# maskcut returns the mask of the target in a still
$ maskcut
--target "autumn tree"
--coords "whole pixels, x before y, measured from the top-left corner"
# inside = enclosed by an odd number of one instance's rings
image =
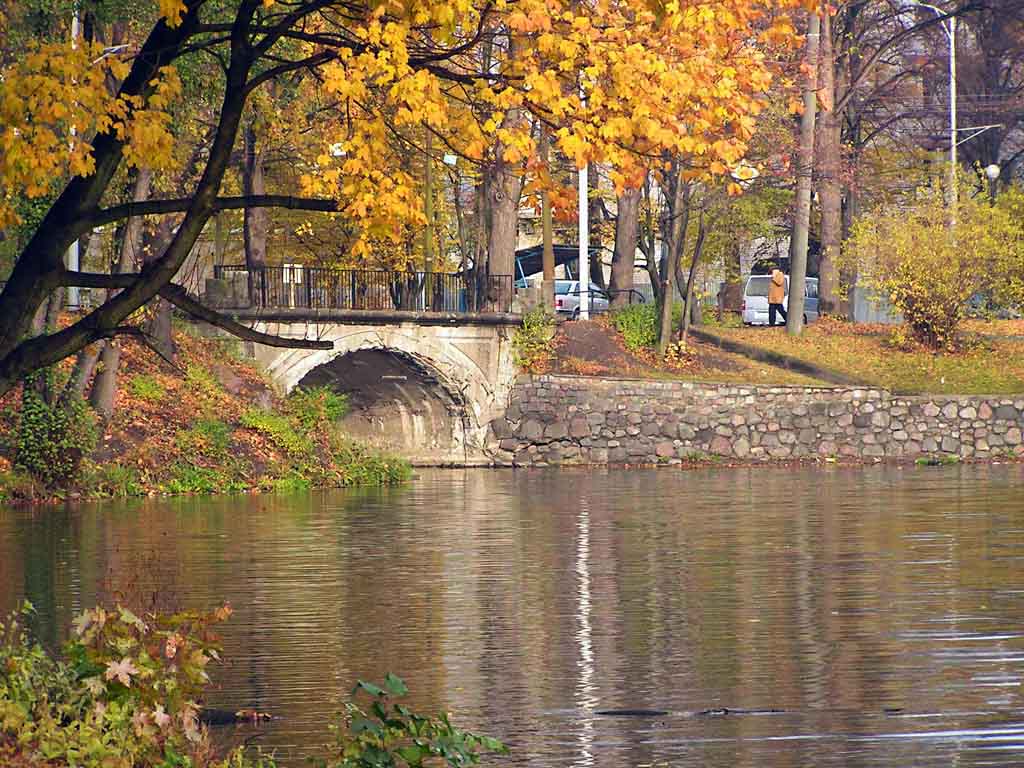
[[[117,54],[97,43],[35,42],[19,58],[7,57],[0,85],[0,137],[6,149],[0,160],[0,217],[9,225],[20,217],[12,197],[55,198],[17,257],[0,300],[0,394],[31,372],[103,339],[134,331],[132,314],[158,297],[242,337],[271,345],[329,347],[327,342],[287,340],[252,331],[201,305],[173,281],[212,217],[222,211],[274,207],[345,213],[356,232],[352,252],[367,255],[381,242],[401,243],[404,231],[424,224],[420,182],[393,141],[396,131],[407,137],[427,129],[436,145],[477,164],[489,230],[477,268],[506,269],[510,234],[494,239],[495,215],[506,216],[528,161],[538,153],[531,122],[544,122],[560,152],[580,167],[589,162],[606,164],[617,189],[623,189],[638,165],[698,157],[697,174],[723,177],[742,159],[771,77],[764,46],[784,43],[793,35],[784,0],[720,0],[648,4],[527,0],[499,5],[483,0],[340,3],[335,0],[209,2],[205,0],[160,0],[160,17],[137,49]],[[224,194],[229,169],[244,138],[247,104],[274,84],[313,76],[345,116],[328,148],[323,146],[300,179],[302,194]],[[119,203],[110,192],[125,166],[172,173],[176,138],[169,115],[182,90],[179,69],[197,57],[221,69],[209,85],[219,87],[208,143],[187,155],[195,160],[194,186],[187,195]],[[177,216],[166,243],[136,272],[113,274],[69,270],[62,261],[68,245],[95,227],[140,216]],[[32,336],[32,317],[54,290],[75,285],[110,290],[109,298],[66,328]]]

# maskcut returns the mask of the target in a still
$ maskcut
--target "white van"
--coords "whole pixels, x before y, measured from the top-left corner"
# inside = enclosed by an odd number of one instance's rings
[[[742,322],[747,325],[767,325],[769,320],[768,291],[771,275],[752,275],[747,280],[744,291],[742,310]],[[819,315],[818,298],[818,278],[808,277],[805,284],[804,324],[817,320]],[[784,307],[788,310],[789,288],[789,276],[786,275],[786,292],[783,302]],[[776,321],[781,323],[781,315]]]

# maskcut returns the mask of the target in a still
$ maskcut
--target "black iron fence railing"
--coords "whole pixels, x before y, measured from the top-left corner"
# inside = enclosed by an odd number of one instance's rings
[[[248,305],[275,308],[385,310],[404,310],[434,312],[512,312],[513,280],[512,275],[477,275],[471,272],[458,274],[372,270],[350,270],[294,265],[260,267],[250,269],[243,265],[219,265],[214,267],[214,278],[221,279],[245,276],[247,284]]]

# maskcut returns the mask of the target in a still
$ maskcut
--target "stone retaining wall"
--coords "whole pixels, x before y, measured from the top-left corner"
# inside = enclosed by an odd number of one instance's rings
[[[553,376],[521,376],[513,388],[505,417],[492,421],[489,451],[497,463],[521,465],[570,464],[674,463],[709,455],[763,461],[832,456],[864,459],[908,458],[926,455],[990,458],[1002,455],[1024,456],[1024,396],[898,396],[884,390],[865,388],[771,387]]]

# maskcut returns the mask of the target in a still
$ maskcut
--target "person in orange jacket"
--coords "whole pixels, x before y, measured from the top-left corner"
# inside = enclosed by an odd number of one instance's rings
[[[781,314],[783,325],[787,320],[787,316],[785,308],[783,304],[786,295],[785,276],[783,272],[775,268],[772,272],[768,292],[769,314],[769,326],[772,327],[776,325],[776,314]]]

